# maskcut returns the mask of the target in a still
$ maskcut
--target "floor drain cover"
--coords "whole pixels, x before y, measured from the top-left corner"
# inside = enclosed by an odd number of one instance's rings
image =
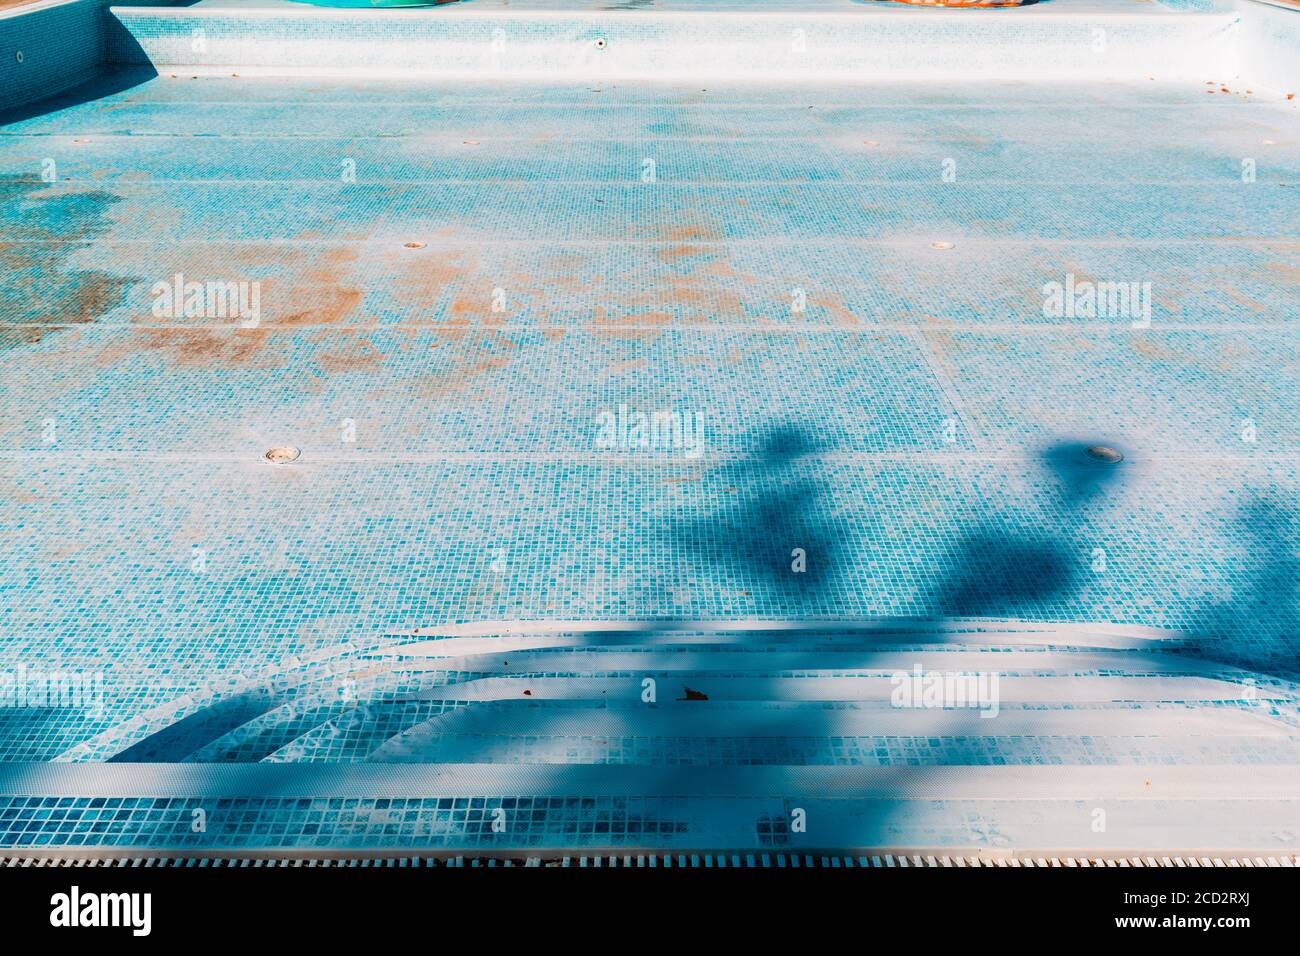
[[[267,461],[276,464],[285,464],[295,461],[300,455],[300,450],[295,447],[289,446],[270,448],[262,457]]]
[[[1114,464],[1123,460],[1123,454],[1116,449],[1106,446],[1095,445],[1087,447],[1086,452],[1087,456],[1092,460],[1105,463]]]

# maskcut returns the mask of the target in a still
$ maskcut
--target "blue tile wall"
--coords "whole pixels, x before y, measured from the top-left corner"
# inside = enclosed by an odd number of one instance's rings
[[[96,76],[103,56],[105,31],[104,13],[106,4],[103,0],[72,0],[32,10],[17,8],[0,12],[0,110],[17,107],[62,92]]]

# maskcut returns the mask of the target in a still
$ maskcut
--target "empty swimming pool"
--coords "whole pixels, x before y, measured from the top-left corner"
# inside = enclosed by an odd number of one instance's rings
[[[1013,11],[943,11],[835,0],[634,5],[469,2],[422,11],[328,11],[276,0],[100,8],[81,0],[0,14],[8,110],[0,139],[3,336],[0,553],[0,850],[13,857],[91,852],[712,855],[742,862],[813,853],[857,860],[1200,857],[1293,860],[1300,824],[1298,444],[1300,103],[1294,100],[1300,13],[1280,6],[1053,0]],[[86,15],[104,32],[84,62],[56,25]]]

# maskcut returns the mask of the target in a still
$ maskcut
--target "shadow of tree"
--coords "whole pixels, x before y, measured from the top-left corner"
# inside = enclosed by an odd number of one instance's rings
[[[961,534],[946,555],[947,574],[931,590],[930,605],[936,617],[957,616],[1039,618],[1047,602],[1060,603],[1076,592],[1084,558],[1077,539],[1065,530],[1122,478],[1120,467],[1090,459],[1085,442],[1064,440],[1049,445],[1039,453],[1047,507],[1036,524],[1026,523],[1023,508],[1013,512],[1000,502],[992,504],[989,515],[976,526]]]
[[[948,559],[949,573],[937,586],[931,600],[935,616],[1032,617],[1036,607],[1046,600],[1070,594],[1077,575],[1077,550],[1053,539],[1043,540],[1033,537],[1031,529],[1019,529],[1009,536],[1008,530],[1014,528],[1013,518],[997,518],[976,528],[957,542]]]
[[[806,462],[822,450],[820,442],[807,431],[783,422],[760,430],[755,437],[756,451],[737,473],[728,471],[729,480],[739,477],[735,502],[710,515],[692,517],[670,524],[666,546],[735,580],[747,580],[755,571],[763,585],[806,597],[829,587],[839,565],[837,537],[827,523],[827,490],[810,470]],[[797,563],[803,570],[793,571]]]
[[[1059,606],[1078,596],[1087,559],[1076,529],[1124,484],[1125,466],[1092,460],[1084,440],[1056,440],[1037,453],[1042,470],[1040,508],[1014,507],[1009,500],[991,500],[979,522],[955,534],[940,563],[945,572],[925,592],[925,617],[938,621],[951,617],[1015,618],[1048,622],[1059,619]],[[881,535],[870,510],[855,513],[856,528],[844,526],[827,481],[817,473],[825,447],[809,430],[784,422],[755,432],[755,452],[740,470],[736,502],[709,514],[670,524],[670,544],[682,549],[688,558],[734,580],[759,580],[791,608],[811,604],[834,584],[854,557],[845,549],[854,532]],[[1167,648],[1289,679],[1300,673],[1300,513],[1284,488],[1251,493],[1222,536],[1242,549],[1240,566],[1231,583],[1231,596],[1190,611],[1180,623],[1191,636]],[[807,550],[807,573],[791,573],[792,548]],[[862,497],[869,500],[875,492],[867,487]]]
[[[1240,561],[1229,599],[1209,601],[1193,615],[1193,630],[1180,647],[1192,655],[1252,669],[1268,676],[1290,679],[1300,678],[1300,512],[1289,495],[1281,488],[1252,493],[1236,514],[1233,539],[1240,548]]]

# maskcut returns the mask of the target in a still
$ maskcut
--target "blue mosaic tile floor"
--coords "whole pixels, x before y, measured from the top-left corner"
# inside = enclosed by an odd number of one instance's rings
[[[1300,491],[1300,112],[1290,106],[1175,84],[698,88],[159,78],[86,91],[0,129],[0,496],[0,672],[94,675],[95,707],[0,707],[0,845],[461,847],[931,845],[1293,845],[1297,839]],[[890,674],[925,667],[1003,675],[1000,717],[890,708]],[[259,284],[258,320],[158,314],[156,289],[175,278]],[[1150,314],[1048,314],[1043,286],[1068,281],[1150,283]],[[303,775],[307,766],[435,768],[396,795]],[[699,426],[643,445],[604,427],[630,412]],[[141,777],[34,777],[46,763],[139,766]],[[1026,773],[1023,805],[983,783],[985,767]],[[863,775],[933,771],[922,799]],[[1097,800],[1132,811],[1108,838],[1088,829]],[[1038,771],[1098,771],[1063,797]],[[1153,801],[1127,788],[1164,768],[1176,773]],[[813,807],[818,838],[789,830],[792,807]],[[259,456],[282,444],[302,449],[295,464],[274,467]],[[1118,466],[1089,461],[1090,443],[1122,450]],[[756,771],[735,794],[708,773]],[[647,675],[663,686],[652,708],[639,698]],[[1227,765],[1240,794],[1212,790]],[[860,621],[887,622],[879,633],[838,629]],[[193,810],[207,808],[210,830],[192,831]]]

